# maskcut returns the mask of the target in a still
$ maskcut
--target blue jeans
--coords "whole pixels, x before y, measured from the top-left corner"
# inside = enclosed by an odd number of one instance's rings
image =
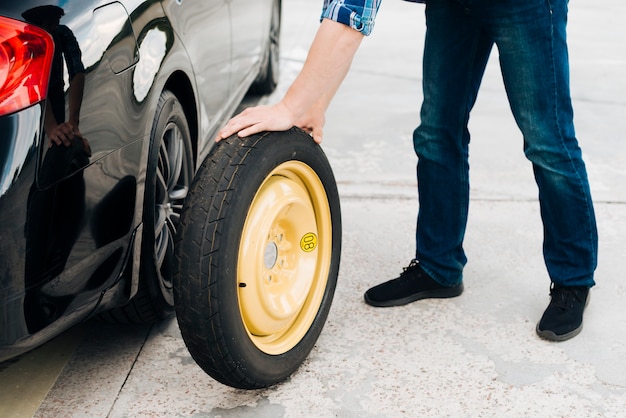
[[[463,246],[469,206],[468,146],[471,138],[468,129],[469,112],[474,105],[491,49],[495,43],[500,55],[500,65],[506,91],[513,115],[523,135],[525,156],[531,161],[538,190],[544,237],[543,249],[546,266],[552,282],[564,286],[594,286],[593,274],[597,263],[597,232],[594,211],[585,167],[574,130],[569,84],[569,67],[566,40],[567,0],[428,0],[426,8],[427,28],[423,64],[423,101],[420,126],[414,131],[414,146],[418,159],[417,169],[419,204],[416,237],[416,257],[426,272],[442,285],[454,285],[461,282],[463,268],[467,261]]]

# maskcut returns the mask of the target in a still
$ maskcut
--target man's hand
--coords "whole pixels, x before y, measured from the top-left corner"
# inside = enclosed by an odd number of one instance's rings
[[[298,127],[309,134],[317,144],[321,144],[323,137],[323,129],[325,122],[325,116],[326,104],[321,101],[310,108],[308,112],[303,115],[295,124]]]
[[[285,131],[295,125],[295,117],[282,101],[272,105],[260,106],[248,108],[230,120],[218,133],[215,139],[216,143],[236,133],[241,137],[246,137],[264,131]]]
[[[246,109],[229,121],[218,133],[215,139],[216,143],[236,133],[241,137],[246,137],[264,131],[284,131],[294,126],[298,127],[310,134],[314,141],[318,144],[322,142],[323,128],[325,120],[324,110],[324,106],[314,106],[304,115],[295,122],[292,113],[281,102],[274,105],[251,107]]]
[[[68,122],[65,122],[54,126],[47,130],[47,134],[50,140],[50,146],[54,145],[63,145],[67,147],[71,145],[72,139],[76,136],[81,136],[81,135],[77,128],[72,124]]]

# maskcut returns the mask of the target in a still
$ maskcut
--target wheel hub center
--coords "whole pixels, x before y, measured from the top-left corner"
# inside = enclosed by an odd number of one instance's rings
[[[264,264],[267,269],[272,269],[276,264],[278,257],[278,249],[277,245],[273,242],[269,242],[266,247],[264,253]]]

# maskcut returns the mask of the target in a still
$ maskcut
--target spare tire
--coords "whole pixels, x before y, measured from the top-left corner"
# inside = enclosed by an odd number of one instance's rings
[[[200,367],[216,380],[235,388],[252,389],[266,387],[281,381],[291,375],[305,359],[320,335],[331,305],[336,285],[341,249],[341,224],[339,196],[331,167],[321,148],[304,131],[294,128],[288,131],[264,133],[241,139],[235,135],[217,144],[199,168],[182,212],[176,245],[176,272],[174,278],[174,297],[178,323],[187,348]]]

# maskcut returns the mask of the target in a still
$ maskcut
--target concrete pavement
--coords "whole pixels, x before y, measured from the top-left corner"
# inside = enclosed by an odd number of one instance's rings
[[[67,355],[67,363],[34,415],[40,417],[363,417],[476,416],[626,417],[626,285],[622,277],[626,228],[626,81],[626,28],[622,22],[626,4],[617,0],[581,0],[570,3],[569,36],[577,133],[584,152],[596,206],[600,239],[600,263],[581,335],[564,343],[551,343],[538,339],[533,328],[548,303],[549,280],[541,256],[542,231],[531,168],[522,151],[522,139],[508,108],[494,50],[471,122],[471,172],[472,198],[465,246],[469,260],[465,273],[465,293],[456,299],[420,301],[400,308],[372,308],[363,303],[361,294],[371,286],[398,274],[414,254],[414,229],[417,210],[415,168],[411,134],[419,119],[423,6],[392,0],[385,0],[373,36],[366,39],[328,114],[324,147],[334,169],[342,200],[344,240],[339,283],[327,325],[310,357],[288,381],[263,391],[241,391],[225,387],[204,374],[188,355],[174,319],[155,327],[81,326],[82,342]],[[321,3],[308,0],[284,1],[283,80],[269,102],[281,96],[299,69],[316,28]]]

